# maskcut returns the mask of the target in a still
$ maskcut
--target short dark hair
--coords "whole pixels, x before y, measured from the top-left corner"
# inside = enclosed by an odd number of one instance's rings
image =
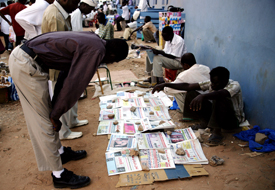
[[[105,20],[105,14],[103,12],[99,12],[97,16],[97,18],[100,24],[106,24],[102,22],[106,21]]]
[[[145,16],[144,22],[145,21],[146,22],[150,22],[151,21],[151,17],[149,16]]]
[[[195,64],[196,64],[196,60],[194,55],[191,53],[185,53],[181,58],[181,62],[182,64],[186,63],[187,64],[191,67]]]
[[[163,28],[162,33],[171,34],[173,34],[173,28],[171,26],[167,26]]]
[[[106,40],[106,54],[115,54],[116,56],[116,60],[117,62],[122,60],[125,59],[128,55],[128,49],[129,49],[128,45],[126,41],[122,39],[112,39],[110,40]]]
[[[217,77],[221,80],[224,81],[228,81],[230,76],[230,74],[229,70],[224,67],[220,66],[219,66],[215,68],[213,68],[210,72],[210,77]]]

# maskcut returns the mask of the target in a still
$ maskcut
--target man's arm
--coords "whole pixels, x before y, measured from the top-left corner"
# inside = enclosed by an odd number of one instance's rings
[[[153,94],[155,91],[159,91],[158,92],[163,90],[165,86],[166,87],[173,88],[173,89],[180,90],[188,91],[197,90],[201,90],[201,89],[198,83],[162,83],[164,84],[160,84],[156,85],[152,91]]]
[[[0,15],[11,27],[12,24],[5,16],[0,10]]]
[[[142,29],[145,24],[143,24],[143,25],[137,28],[131,32],[130,37],[131,37],[133,33],[137,31]]]
[[[170,54],[166,54],[164,51],[155,49],[152,49],[153,53],[157,55],[160,54],[164,56],[165,57],[172,59],[179,58],[175,56]]]

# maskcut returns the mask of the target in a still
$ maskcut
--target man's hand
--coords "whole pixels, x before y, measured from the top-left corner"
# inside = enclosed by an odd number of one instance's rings
[[[53,130],[57,132],[59,132],[60,128],[61,130],[62,122],[61,124],[60,120],[56,120],[51,118],[50,119],[53,125]]]
[[[201,94],[199,95],[191,101],[190,105],[189,105],[191,110],[196,111],[197,111],[201,110],[202,106],[202,103],[204,99],[204,96]]]
[[[164,82],[163,84],[159,84],[154,87],[152,91],[152,93],[153,95],[156,90],[158,92],[163,90],[166,84]]]
[[[152,49],[152,50],[155,55],[162,54],[162,51],[156,49]]]

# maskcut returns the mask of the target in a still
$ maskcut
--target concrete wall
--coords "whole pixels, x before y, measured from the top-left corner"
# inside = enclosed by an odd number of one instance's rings
[[[274,118],[275,120],[275,80],[274,80],[275,66],[275,0],[269,0],[209,0],[205,1],[199,0],[183,0],[183,5],[186,14],[185,37],[185,41],[188,51],[194,53],[198,63],[207,65],[211,68],[218,66],[223,66],[229,69],[232,79],[237,80],[241,84],[246,114],[247,118],[252,125],[258,125],[262,128],[268,128],[275,129]]]

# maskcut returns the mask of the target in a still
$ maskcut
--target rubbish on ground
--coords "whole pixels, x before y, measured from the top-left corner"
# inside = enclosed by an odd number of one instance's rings
[[[267,138],[269,137],[262,133],[256,133],[255,138],[255,142],[259,143],[259,144],[263,145],[265,141],[265,140],[269,139]]]
[[[238,146],[243,147],[241,148],[248,147],[248,144],[244,145],[242,144],[238,144]]]
[[[254,152],[250,153],[245,153],[240,155],[247,155],[251,157],[251,158],[254,157],[264,154],[262,153],[257,152]]]
[[[195,134],[197,138],[200,142],[201,143],[203,143],[204,142],[201,136],[201,134],[199,130],[195,132]]]
[[[212,156],[209,162],[210,165],[212,166],[216,166],[224,164],[224,160],[223,159],[216,156]]]

